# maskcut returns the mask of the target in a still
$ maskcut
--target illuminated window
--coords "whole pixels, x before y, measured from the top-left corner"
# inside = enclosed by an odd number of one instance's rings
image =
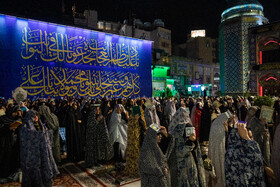
[[[99,21],[98,24],[98,29],[104,29],[104,22],[103,21]]]
[[[111,23],[106,23],[105,26],[105,30],[111,30]]]

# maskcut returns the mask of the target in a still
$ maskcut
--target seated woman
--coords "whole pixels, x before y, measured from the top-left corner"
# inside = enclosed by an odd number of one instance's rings
[[[173,139],[169,142],[169,146],[167,151],[164,155],[158,144],[161,140],[162,136],[161,132],[162,133],[166,136],[167,136],[167,132],[164,126],[158,126],[161,128],[159,132],[150,127],[148,128],[143,144],[141,148],[139,160],[139,169],[141,181],[141,186],[144,187],[154,186],[161,187],[167,187],[171,186],[169,169],[167,161],[170,155],[171,150],[173,149],[174,143]]]
[[[41,186],[48,187],[52,186],[52,181],[59,173],[53,157],[51,146],[51,139],[52,132],[47,130],[45,126],[39,119],[39,114],[33,110],[29,110],[26,114],[25,118],[24,118],[22,126],[20,130],[20,152],[22,175],[22,186]]]

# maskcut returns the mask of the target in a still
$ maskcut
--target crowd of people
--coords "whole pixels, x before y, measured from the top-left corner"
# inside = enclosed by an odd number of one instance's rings
[[[22,172],[22,186],[51,186],[53,180],[59,173],[58,166],[64,163],[84,161],[87,168],[94,167],[100,164],[114,163],[125,176],[141,177],[141,186],[175,186],[216,186],[220,187],[231,186],[280,186],[280,159],[277,154],[280,150],[280,129],[279,125],[280,102],[275,100],[273,120],[269,123],[260,115],[261,109],[255,105],[252,98],[225,96],[227,97],[179,98],[161,98],[111,99],[107,98],[97,99],[66,97],[58,100],[52,99],[27,99],[17,103],[14,99],[0,99],[0,183],[5,183],[17,180]]]

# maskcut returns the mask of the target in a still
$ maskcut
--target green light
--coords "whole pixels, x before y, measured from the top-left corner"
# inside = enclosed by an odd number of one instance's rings
[[[170,77],[166,75],[168,74],[167,73],[170,68],[171,67],[157,66],[152,70],[152,76],[155,77]]]
[[[170,85],[174,85],[174,81],[176,80],[173,79],[166,79],[167,84]]]

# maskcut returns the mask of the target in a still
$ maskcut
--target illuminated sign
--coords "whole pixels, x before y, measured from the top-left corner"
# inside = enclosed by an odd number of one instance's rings
[[[205,86],[202,86],[201,89],[201,91],[204,91],[205,90]]]
[[[46,97],[75,96],[88,96],[96,98],[107,97],[127,97],[152,96],[151,59],[151,42],[143,40],[136,39],[78,28],[60,25],[33,20],[25,19],[4,15],[0,15],[0,88],[0,96],[11,97],[12,90],[20,86],[28,92],[28,96]]]
[[[191,32],[191,36],[192,38],[199,37],[205,37],[206,35],[206,31],[204,30],[192,30]]]

